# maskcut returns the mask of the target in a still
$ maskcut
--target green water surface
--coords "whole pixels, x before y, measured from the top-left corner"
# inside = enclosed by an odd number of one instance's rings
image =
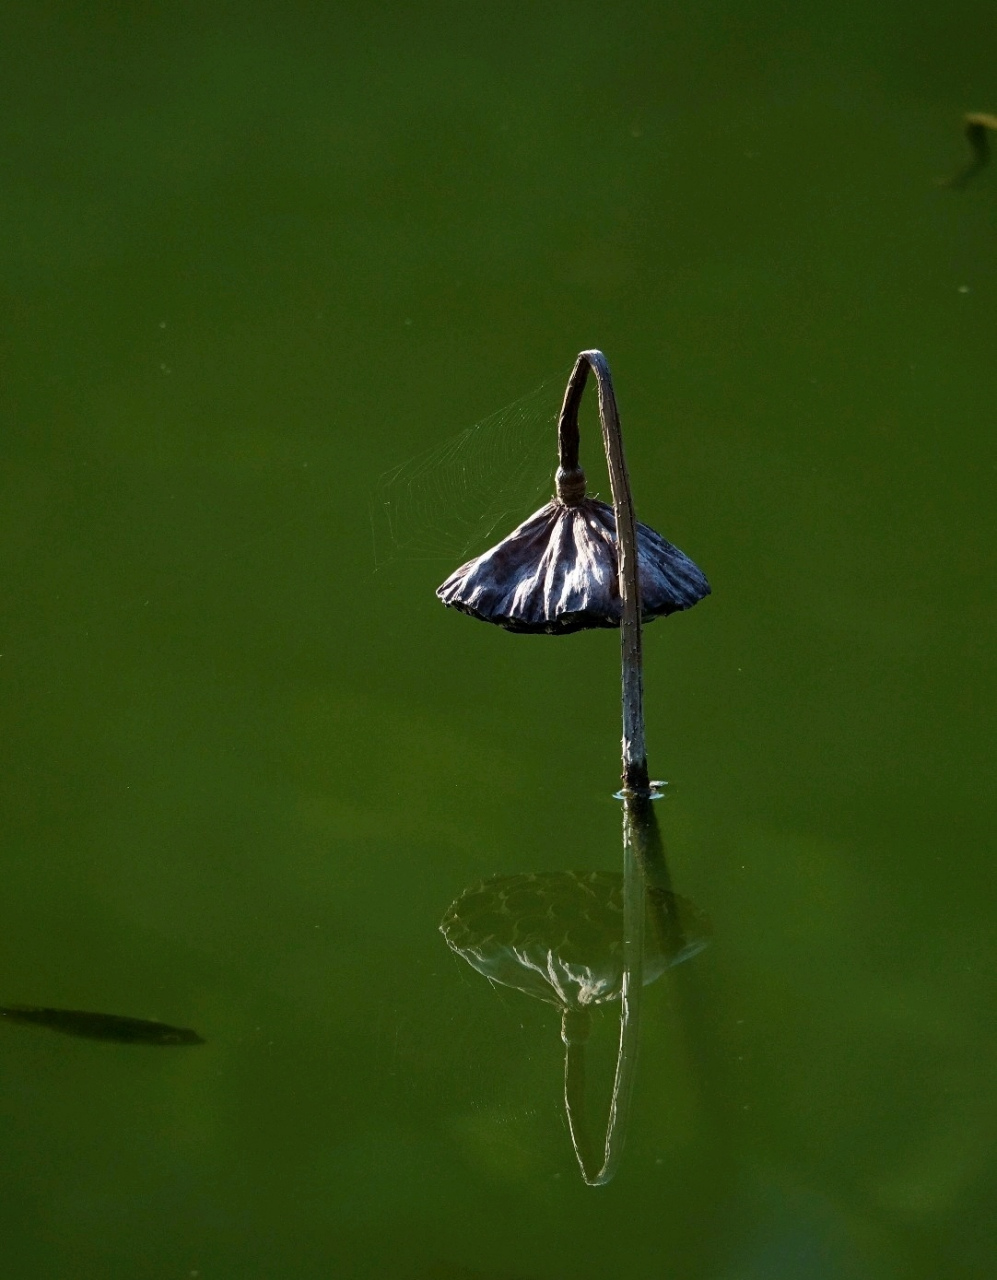
[[[0,1025],[0,1276],[5,1280],[316,1280],[329,1276],[416,1280],[898,1280],[997,1274],[993,657],[997,457],[997,170],[954,192],[935,185],[967,160],[961,113],[997,110],[997,37],[989,5],[916,3],[456,4],[7,5],[0,17],[2,346],[0,418],[0,1001],[104,1011],[197,1028],[206,1045],[174,1050],[69,1039],[35,1027]],[[651,771],[673,785],[659,812],[675,885],[713,919],[713,946],[647,990],[635,1108],[621,1172],[606,1189],[580,1183],[561,1106],[558,1015],[515,991],[493,988],[448,951],[436,928],[450,901],[482,876],[620,866],[618,637],[608,631],[558,638],[512,636],[441,608],[432,592],[457,561],[399,554],[375,570],[368,501],[381,474],[554,378],[588,345],[607,351],[616,380],[639,514],[703,565],[713,597],[645,633]],[[615,1027],[610,1014],[595,1029],[593,1089],[603,1088]]]

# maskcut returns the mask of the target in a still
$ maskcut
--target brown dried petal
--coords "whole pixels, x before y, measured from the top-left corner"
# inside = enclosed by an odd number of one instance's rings
[[[443,604],[512,631],[561,634],[588,628],[620,626],[622,610],[618,580],[615,518],[611,506],[591,498],[569,507],[556,499],[527,519],[497,545],[455,571],[436,591]],[[687,556],[646,525],[637,522],[638,571],[643,622],[691,607],[711,591],[705,576]]]

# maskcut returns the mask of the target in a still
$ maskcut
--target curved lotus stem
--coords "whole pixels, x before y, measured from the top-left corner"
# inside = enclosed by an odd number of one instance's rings
[[[568,382],[558,425],[559,461],[557,488],[559,500],[573,506],[585,495],[585,478],[579,464],[578,411],[590,368],[596,376],[601,427],[610,480],[617,534],[618,578],[622,607],[621,630],[622,699],[622,771],[624,806],[624,936],[619,1049],[607,1127],[602,1168],[592,1175],[587,1149],[576,1141],[568,1089],[573,1047],[567,1043],[565,1099],[576,1152],[585,1182],[602,1186],[614,1176],[621,1157],[632,1098],[639,1037],[639,1010],[643,979],[644,884],[638,848],[641,838],[631,801],[650,796],[646,751],[643,695],[641,625],[636,522],[617,405],[608,363],[603,352],[593,349],[580,352]]]
[[[576,505],[585,494],[585,477],[579,465],[578,411],[590,367],[596,376],[600,419],[612,493],[617,535],[619,589],[622,605],[621,631],[623,728],[622,753],[624,791],[639,794],[648,792],[649,778],[647,767],[643,702],[642,656],[636,522],[618,412],[609,365],[602,351],[593,349],[579,353],[567,386],[558,424],[559,466],[557,477],[558,497],[567,505]]]
[[[562,1014],[562,1039],[565,1045],[564,1082],[564,1101],[571,1139],[582,1176],[587,1184],[594,1185],[599,1174],[595,1164],[587,1123],[585,1048],[589,1035],[591,1019],[589,1011],[565,1008]]]
[[[562,1039],[565,1045],[564,1099],[570,1134],[583,1180],[590,1186],[605,1185],[614,1177],[622,1156],[632,1100],[639,1040],[639,1017],[642,986],[645,905],[643,877],[640,866],[640,833],[635,825],[628,797],[624,802],[624,933],[619,1047],[605,1135],[602,1164],[597,1169],[588,1131],[584,1057],[590,1022],[589,1010],[565,1009],[562,1014]]]

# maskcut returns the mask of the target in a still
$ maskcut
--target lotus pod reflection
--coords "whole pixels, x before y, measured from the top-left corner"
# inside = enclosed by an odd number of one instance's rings
[[[623,976],[623,876],[605,871],[558,871],[493,877],[468,888],[449,908],[439,926],[449,946],[483,976],[566,1010],[582,1010],[620,998]],[[709,921],[692,903],[666,890],[653,890],[656,911],[648,911],[643,984],[655,981],[666,969],[693,956],[709,943]],[[658,925],[664,913],[677,925],[665,940]]]

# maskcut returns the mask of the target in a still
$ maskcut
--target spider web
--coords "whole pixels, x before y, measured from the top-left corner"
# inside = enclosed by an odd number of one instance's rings
[[[466,560],[506,534],[553,494],[553,475],[557,465],[556,425],[567,374],[552,377],[528,394],[437,445],[419,453],[380,475],[369,500],[376,569],[396,560]]]

